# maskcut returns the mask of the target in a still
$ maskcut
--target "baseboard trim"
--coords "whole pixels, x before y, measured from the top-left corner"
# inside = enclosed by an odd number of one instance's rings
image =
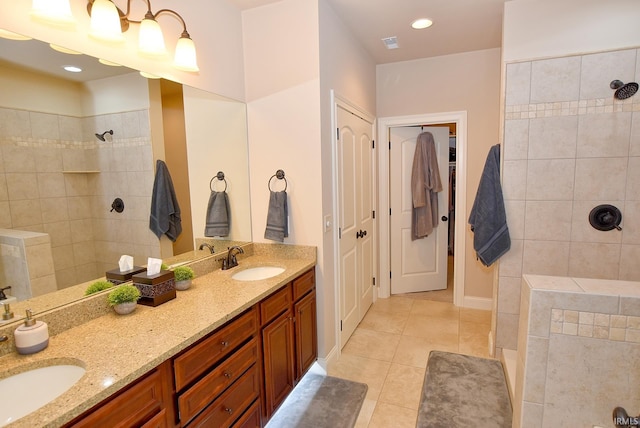
[[[493,302],[491,298],[486,298],[470,296],[464,296],[463,303],[463,307],[467,308],[476,309],[486,310],[491,311]]]
[[[334,346],[329,353],[328,353],[326,357],[317,359],[317,363],[326,371],[329,364],[333,363],[333,362],[337,361],[338,357],[338,353],[337,346]]]

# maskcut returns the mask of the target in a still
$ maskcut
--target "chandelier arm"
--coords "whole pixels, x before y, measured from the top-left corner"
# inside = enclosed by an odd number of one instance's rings
[[[187,31],[186,24],[183,18],[176,12],[170,9],[160,9],[162,10],[158,10],[154,15],[154,18],[157,18],[160,14],[164,13],[168,13],[172,14],[178,18],[182,24],[183,26],[183,31],[182,36],[190,38],[189,34]]]

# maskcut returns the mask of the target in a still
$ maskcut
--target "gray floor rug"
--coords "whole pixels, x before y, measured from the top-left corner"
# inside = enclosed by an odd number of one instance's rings
[[[432,351],[429,356],[416,427],[423,428],[459,427],[490,428],[510,428],[512,423],[512,410],[503,369],[500,361],[446,352]]]
[[[367,385],[343,379],[311,373],[307,373],[302,379],[269,421],[266,428],[352,428],[355,424],[367,391]]]

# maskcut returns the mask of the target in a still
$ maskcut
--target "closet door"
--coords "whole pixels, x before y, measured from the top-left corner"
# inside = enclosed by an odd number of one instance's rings
[[[448,219],[448,196],[449,127],[428,127],[423,130],[432,133],[434,137],[440,174],[443,190],[438,193],[439,224],[430,235],[422,239],[411,241],[412,198],[411,187],[411,176],[417,136],[424,131],[419,127],[395,127],[390,129],[390,192],[391,214],[390,224],[391,286],[391,294],[447,289],[448,225],[442,218]]]

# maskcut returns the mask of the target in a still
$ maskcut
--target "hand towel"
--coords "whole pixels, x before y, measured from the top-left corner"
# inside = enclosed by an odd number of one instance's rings
[[[208,203],[204,236],[209,237],[222,236],[220,237],[229,236],[230,222],[228,194],[224,191],[220,192],[212,191]]]
[[[266,229],[265,231],[264,238],[276,241],[283,242],[285,237],[288,237],[288,219],[287,196],[286,191],[277,191],[279,192],[270,191],[270,196],[268,209]]]
[[[443,190],[438,166],[437,157],[433,135],[429,132],[422,132],[417,139],[412,168],[411,183],[412,198],[413,202],[412,215],[412,232],[411,236],[412,240],[424,238],[433,232],[433,230],[438,224],[438,197],[437,193]]]
[[[474,248],[478,258],[485,266],[489,266],[510,249],[510,240],[502,191],[500,181],[500,145],[494,145],[489,151],[469,219],[469,223],[474,234]]]
[[[175,242],[182,231],[181,223],[180,210],[171,177],[165,162],[161,160],[157,160],[156,165],[156,173],[153,186],[149,227],[156,235],[159,239],[164,233],[170,240]]]

